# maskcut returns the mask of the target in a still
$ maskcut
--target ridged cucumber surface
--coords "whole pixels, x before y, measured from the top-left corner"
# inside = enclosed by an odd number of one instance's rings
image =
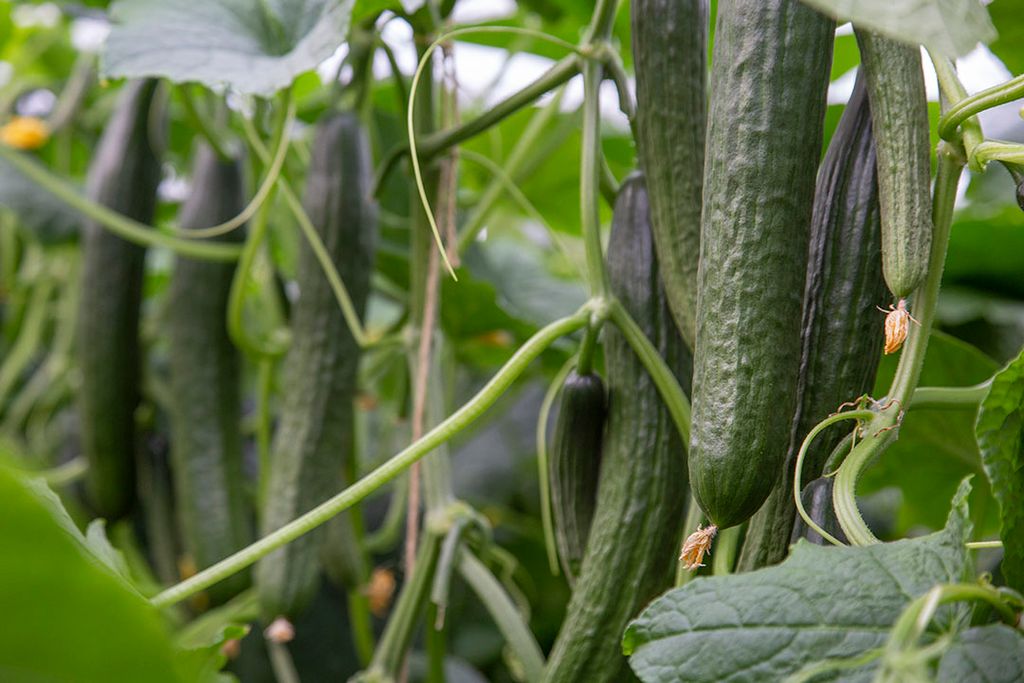
[[[865,79],[859,78],[834,134],[819,171],[815,196],[804,298],[802,346],[797,402],[784,475],[764,506],[751,518],[739,566],[742,571],[780,562],[786,555],[795,512],[792,494],[796,455],[805,437],[818,422],[837,410],[840,405],[871,391],[881,354],[883,337],[878,332],[881,315],[876,307],[885,303],[888,293],[882,276],[881,235],[875,149]],[[849,430],[849,423],[831,427],[816,438],[804,461],[802,485],[820,475],[826,458]]]
[[[858,29],[856,33],[867,81],[878,162],[878,178],[881,212],[883,273],[890,290],[896,298],[906,298],[917,288],[927,273],[932,233],[930,183],[931,179],[929,127],[926,94],[919,48]]]
[[[171,403],[172,454],[177,512],[185,547],[197,569],[205,568],[252,541],[251,512],[247,506],[241,462],[240,357],[228,334],[226,320],[229,294],[236,265],[232,263],[217,263],[178,256],[172,272],[167,309]],[[241,164],[236,160],[221,160],[207,145],[197,148],[192,175],[192,193],[180,210],[179,223],[182,229],[196,229],[216,225],[233,217],[243,210],[245,200]],[[249,584],[249,572],[242,572],[208,590],[214,604],[228,599]],[[221,240],[236,242],[243,238],[244,231],[238,228]]]
[[[745,522],[761,506],[782,474],[796,400],[800,356],[801,314],[815,176],[820,151],[833,39],[833,23],[797,0],[724,0],[719,3],[710,84],[711,93],[704,182],[691,443],[689,465],[692,488],[704,512],[719,529]]]
[[[83,227],[81,285],[76,334],[76,352],[81,381],[77,397],[82,451],[89,464],[86,480],[86,496],[95,513],[112,521],[129,513],[134,502],[136,489],[136,448],[135,411],[139,403],[141,359],[138,329],[146,248],[120,238],[96,222],[89,221]],[[92,159],[87,176],[87,194],[92,200],[140,222],[151,223],[156,204],[156,192],[161,176],[160,161],[151,140],[154,96],[159,83],[152,79],[129,82],[124,86],[116,110],[106,126]]]
[[[697,286],[706,122],[707,48],[709,13],[707,0],[631,0],[632,36],[637,98],[636,129],[638,150],[650,199],[652,228],[669,305],[685,342],[692,348],[695,338]]]
[[[547,664],[544,682],[586,681],[590,683],[616,682],[633,679],[619,644],[627,622],[655,596],[671,585],[682,528],[687,488],[685,446],[649,375],[623,336],[609,324],[604,341],[608,402],[608,413],[596,507],[585,554],[567,614]],[[624,181],[616,203],[607,259],[610,288],[673,369],[685,390],[689,388],[691,358],[674,324],[663,293],[649,223],[649,209],[642,178],[636,174]]]
[[[292,315],[293,340],[285,361],[283,408],[273,444],[268,487],[260,524],[264,534],[276,529],[327,499],[342,487],[344,459],[352,457],[353,409],[360,349],[347,326],[330,287],[311,249],[303,242],[298,265],[299,296]],[[303,204],[349,291],[357,312],[362,315],[368,295],[376,243],[376,209],[371,196],[373,169],[365,133],[356,115],[341,112],[318,123]],[[322,527],[269,555],[257,564],[256,579],[262,613],[268,620],[278,616],[295,617],[305,606],[317,589],[319,572],[318,555],[325,535]]]
[[[595,508],[600,469],[606,408],[605,386],[600,376],[594,373],[579,374],[573,370],[566,378],[561,390],[561,398],[548,465],[552,509],[559,560],[570,583],[574,582],[584,555]]]

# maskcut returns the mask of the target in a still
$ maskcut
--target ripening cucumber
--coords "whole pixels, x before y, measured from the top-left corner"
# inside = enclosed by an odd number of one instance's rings
[[[557,548],[561,566],[570,584],[574,582],[584,555],[595,508],[602,453],[602,446],[606,408],[605,386],[600,376],[593,372],[580,374],[572,370],[562,385],[558,415],[548,462],[548,471],[551,493],[551,502]]]
[[[652,228],[669,306],[685,342],[692,348],[695,339],[697,287],[705,139],[707,48],[709,10],[707,0],[631,0],[632,37],[637,97],[636,130],[638,151],[650,199]]]
[[[655,385],[622,334],[610,325],[605,327],[604,352],[608,393],[608,410],[596,507],[585,553],[566,616],[541,679],[548,682],[579,681],[610,683],[631,679],[620,645],[625,625],[655,596],[671,585],[682,530],[687,489],[685,447]],[[611,290],[666,360],[685,390],[689,389],[691,359],[668,309],[660,279],[649,222],[648,202],[641,175],[633,175],[624,181],[616,201],[606,260]]]
[[[797,0],[724,0],[719,3],[710,84],[711,93],[705,167],[689,470],[692,488],[704,512],[719,529],[745,522],[763,503],[782,473],[788,444],[790,421],[796,402],[800,356],[801,314],[815,176],[820,151],[833,39],[833,23]]]
[[[882,274],[881,235],[875,147],[865,81],[859,77],[827,150],[817,178],[804,298],[802,346],[797,402],[784,473],[765,505],[751,518],[738,568],[745,571],[776,563],[785,558],[796,511],[792,497],[796,455],[804,439],[814,426],[845,403],[871,391],[882,350],[882,336],[878,332],[880,314],[876,308],[884,304],[888,294]],[[819,476],[827,456],[850,429],[849,423],[830,427],[818,436],[804,459],[802,485]]]
[[[866,76],[877,155],[881,217],[883,274],[890,290],[896,298],[906,298],[917,288],[927,274],[932,234],[930,181],[931,180],[929,127],[926,94],[919,48],[858,29],[856,34]]]
[[[172,273],[166,314],[171,392],[170,396],[171,442],[177,512],[185,547],[197,569],[203,569],[250,543],[252,535],[250,512],[247,508],[241,462],[239,354],[229,336],[226,323],[228,299],[235,268],[234,263],[218,263],[177,256]],[[186,230],[216,225],[237,215],[244,207],[243,177],[239,160],[221,160],[207,145],[201,145],[195,155],[191,194],[180,210],[179,225]],[[247,585],[249,572],[242,572],[208,589],[213,604],[225,601]],[[244,232],[239,228],[221,239],[238,242]]]
[[[81,284],[76,334],[76,352],[81,381],[77,397],[82,451],[89,465],[86,480],[87,500],[97,515],[113,520],[128,514],[134,502],[136,487],[136,446],[135,413],[140,397],[141,354],[138,331],[146,248],[122,239],[92,220],[83,227]],[[107,124],[91,162],[87,178],[87,194],[92,200],[142,223],[152,222],[161,175],[160,160],[152,140],[151,121],[155,120],[153,105],[159,81],[148,79],[126,83],[122,91],[115,112]]]
[[[344,461],[352,456],[353,409],[360,349],[349,329],[326,278],[309,246],[303,241],[297,269],[299,297],[292,310],[293,341],[285,360],[283,407],[273,444],[267,492],[261,519],[262,533],[269,533],[321,503],[342,488]],[[373,169],[367,139],[358,117],[345,111],[318,122],[303,204],[349,291],[356,312],[362,315],[368,296],[376,243],[376,210],[371,194]],[[294,616],[302,610],[317,588],[319,572],[318,554],[325,534],[321,527],[261,559],[255,573],[262,614],[268,619]]]

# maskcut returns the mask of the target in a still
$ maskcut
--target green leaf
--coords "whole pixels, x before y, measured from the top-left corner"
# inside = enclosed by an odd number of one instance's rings
[[[937,678],[938,683],[962,683],[966,681],[983,681],[987,683],[1017,683],[1024,680],[1024,633],[1002,624],[990,624],[967,630],[957,635],[952,644],[940,661]]]
[[[992,385],[979,411],[975,430],[985,472],[1000,510],[1001,522],[1001,535],[1004,545],[1002,572],[1008,585],[1019,590],[1024,588],[1024,351],[1017,358],[993,377]]]
[[[995,0],[988,8],[993,21],[998,28],[999,34],[998,38],[990,44],[990,48],[1003,62],[1010,71],[1015,74],[1024,73],[1024,15],[1021,11],[1020,5],[1013,0]]]
[[[131,582],[131,574],[127,563],[123,554],[111,544],[106,534],[106,521],[102,519],[95,519],[89,523],[86,531],[85,540],[86,544],[96,557],[100,559],[112,570],[127,581]]]
[[[20,173],[4,161],[0,161],[0,206],[10,209],[18,219],[18,224],[45,245],[70,241],[77,238],[82,220],[79,214]]]
[[[970,486],[965,480],[957,491],[945,530],[929,536],[863,547],[822,547],[799,541],[783,564],[749,573],[696,579],[656,600],[628,627],[622,644],[634,671],[644,683],[665,683],[682,680],[715,682],[781,679],[821,660],[852,657],[884,645],[890,627],[908,603],[938,583],[958,581],[964,577],[970,565],[964,545],[971,532],[966,502]]]
[[[35,681],[129,681],[176,682],[181,680],[175,673],[175,654],[159,613],[90,550],[85,538],[74,527],[55,495],[38,482],[28,481],[8,468],[0,467],[0,500],[4,501],[0,524],[3,550],[0,554],[0,603],[7,626],[0,641],[0,680]]]
[[[986,43],[996,38],[996,32],[985,8],[978,0],[803,0],[804,3],[841,22],[851,21],[856,25],[914,45],[923,45],[948,57],[955,58],[972,50],[978,42]]]
[[[175,82],[198,82],[213,88],[229,87],[246,94],[269,96],[290,85],[297,76],[314,68],[336,50],[346,37],[354,0],[174,0],[120,0],[111,9],[114,26],[109,36],[103,60],[103,71],[107,77],[164,77]]]

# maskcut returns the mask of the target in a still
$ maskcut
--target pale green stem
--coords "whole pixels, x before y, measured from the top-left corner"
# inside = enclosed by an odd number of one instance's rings
[[[986,396],[991,386],[991,379],[975,385],[966,387],[919,387],[914,390],[908,409],[912,410],[923,409],[967,409],[976,408]]]
[[[742,524],[721,530],[716,541],[714,553],[712,557],[712,575],[721,576],[731,574],[734,566],[742,530]]]
[[[451,439],[480,417],[505,391],[536,357],[556,340],[584,326],[590,317],[589,303],[571,316],[554,321],[540,330],[519,348],[507,362],[477,394],[428,433],[358,481],[310,511],[252,544],[154,597],[152,603],[160,608],[177,603],[253,564],[261,558],[319,526],[363,499],[435,448]]]
[[[582,129],[580,185],[581,222],[587,265],[587,274],[591,296],[598,297],[606,295],[608,286],[601,240],[598,190],[600,183],[601,140],[600,131],[600,94],[599,89],[602,77],[602,67],[598,62],[586,61],[583,66],[584,99]]]
[[[973,95],[965,97],[950,106],[940,119],[938,125],[938,131],[941,138],[948,141],[955,139],[957,129],[965,120],[976,115],[981,112],[1024,97],[1024,75],[1020,75],[1006,82],[981,91]]]
[[[1003,547],[1003,542],[998,540],[993,540],[991,541],[983,541],[967,542],[965,545],[966,548],[974,550],[989,549],[997,549]]]
[[[556,576],[560,573],[556,546],[551,504],[551,495],[548,465],[547,428],[550,412],[565,380],[575,363],[575,358],[569,358],[555,376],[545,394],[540,407],[536,431],[536,443],[542,526],[546,552],[551,573]]]
[[[270,659],[273,672],[277,683],[300,683],[300,679],[289,651],[286,644],[277,642],[267,639],[266,642],[268,654]]]

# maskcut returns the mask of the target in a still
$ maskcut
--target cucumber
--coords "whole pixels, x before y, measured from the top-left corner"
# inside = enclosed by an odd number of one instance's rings
[[[695,339],[697,287],[705,139],[708,8],[708,0],[632,0],[631,5],[632,37],[637,96],[636,133],[638,151],[650,199],[652,228],[669,305],[685,342],[692,348]]]
[[[926,95],[919,48],[858,29],[856,33],[866,77],[877,153],[879,191],[881,212],[883,274],[890,290],[897,299],[908,297],[924,279],[928,268],[932,232],[930,182],[931,178],[929,127]]]
[[[286,358],[283,403],[279,426],[274,438],[266,498],[263,504],[261,525],[264,536],[326,500],[342,487],[344,461],[353,456],[353,400],[355,395],[360,349],[346,324],[328,282],[307,242],[302,242],[298,264],[299,297],[292,316],[293,342]],[[357,312],[362,315],[368,295],[376,243],[376,211],[371,194],[373,169],[365,133],[356,115],[348,112],[332,115],[318,123],[303,204],[347,287]],[[292,618],[304,608],[318,587],[319,565],[318,556],[325,534],[321,527],[260,560],[255,575],[262,615],[269,620],[282,616]]]
[[[573,584],[583,558],[595,507],[601,460],[606,406],[605,387],[599,375],[591,373],[581,375],[574,371],[567,376],[562,387],[560,405],[548,465],[548,473],[551,491],[551,501],[559,559],[567,579]]]
[[[608,394],[608,412],[596,508],[585,553],[566,616],[545,670],[543,681],[615,682],[632,679],[619,645],[626,625],[652,598],[671,585],[683,522],[687,487],[684,445],[654,383],[620,332],[608,326],[604,342]],[[660,281],[649,221],[648,201],[641,177],[634,175],[624,180],[616,202],[607,259],[610,288],[677,374],[683,389],[689,388],[691,360],[671,317]]]
[[[838,540],[848,542],[834,511],[833,500],[834,477],[821,477],[812,481],[802,490],[801,497],[804,508],[813,521]],[[816,545],[825,545],[829,543],[806,524],[802,517],[797,516],[793,529],[790,542],[794,543],[803,538]]]
[[[111,520],[127,515],[134,503],[136,486],[136,446],[135,413],[140,397],[141,356],[138,332],[145,257],[145,248],[118,237],[96,222],[87,221],[83,228],[81,285],[76,334],[76,351],[81,380],[77,398],[82,451],[89,464],[86,480],[87,501],[96,514]],[[115,111],[105,128],[88,170],[87,193],[91,199],[138,221],[150,224],[154,213],[161,172],[159,157],[151,142],[150,126],[158,80],[146,79],[125,84]]]
[[[834,24],[797,0],[724,0],[719,2],[710,89],[711,95],[705,167],[689,474],[696,499],[713,524],[723,529],[744,522],[764,503],[783,469],[789,438],[790,417],[795,409],[800,358],[801,312],[815,174],[820,151]]]
[[[865,80],[859,77],[819,170],[814,203],[804,300],[802,343],[797,406],[794,416],[784,474],[764,506],[751,519],[739,564],[741,571],[777,563],[786,556],[795,513],[792,495],[796,455],[807,433],[841,405],[871,391],[882,351],[882,335],[878,334],[879,310],[888,297],[882,273],[881,240],[875,146]],[[803,485],[819,475],[828,455],[849,430],[849,425],[834,425],[818,436],[808,452],[803,465]]]
[[[207,567],[251,542],[250,514],[246,504],[241,461],[239,353],[229,338],[226,323],[228,299],[236,265],[203,261],[178,256],[172,271],[166,315],[169,347],[171,442],[177,512],[185,548],[198,570]],[[223,161],[206,145],[199,146],[194,161],[191,195],[180,210],[179,223],[183,229],[203,228],[230,219],[243,209],[245,200],[241,167],[237,160]],[[216,605],[235,595],[249,583],[247,571],[210,588],[210,600]],[[239,242],[244,232],[236,229],[224,239]]]

